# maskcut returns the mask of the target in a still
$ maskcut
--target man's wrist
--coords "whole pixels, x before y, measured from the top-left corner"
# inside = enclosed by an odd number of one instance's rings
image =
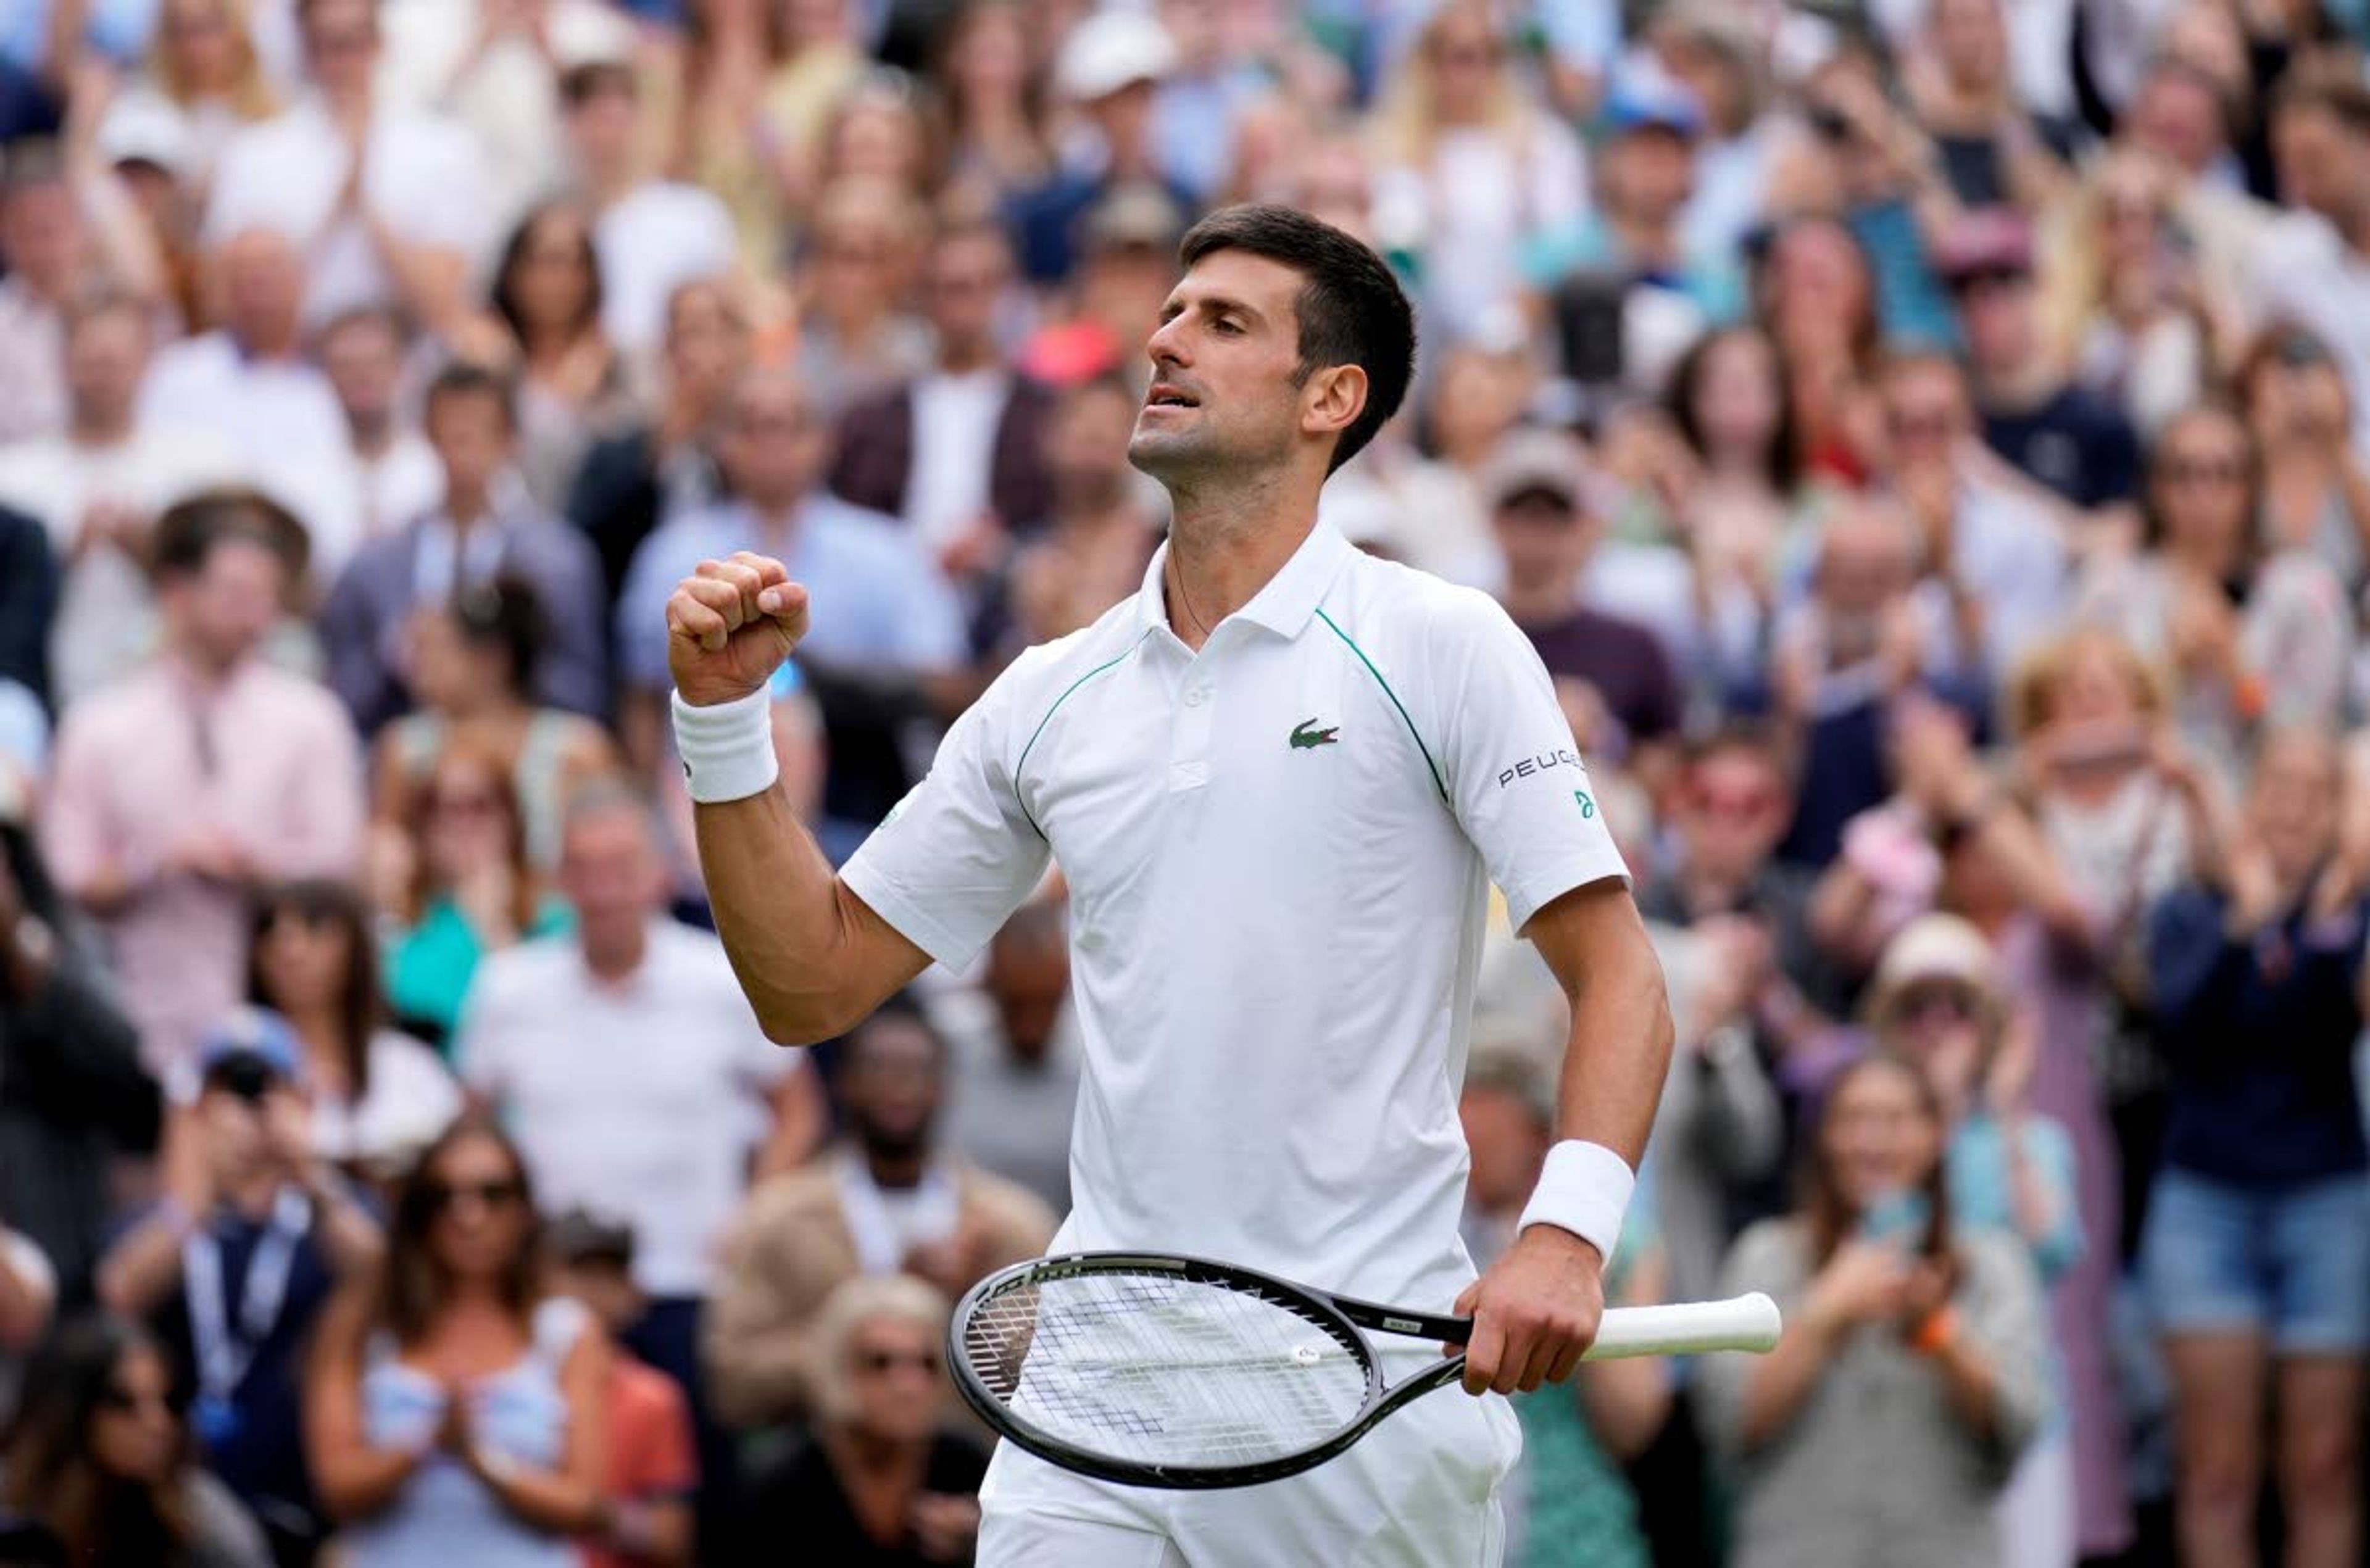
[[[1578,1139],[1566,1139],[1549,1150],[1533,1196],[1517,1222],[1517,1235],[1535,1225],[1551,1225],[1591,1243],[1605,1260],[1612,1258],[1635,1184],[1635,1173],[1619,1154],[1603,1145]]]
[[[691,704],[677,691],[671,697],[673,729],[688,792],[695,804],[721,804],[763,794],[774,786],[779,766],[774,750],[770,695],[764,686],[743,697],[712,704]]]

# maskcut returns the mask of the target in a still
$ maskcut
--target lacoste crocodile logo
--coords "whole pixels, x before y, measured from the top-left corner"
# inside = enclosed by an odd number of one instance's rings
[[[1313,717],[1298,725],[1290,735],[1289,743],[1293,750],[1306,750],[1322,746],[1337,744],[1339,725],[1320,729],[1314,727],[1318,721]]]

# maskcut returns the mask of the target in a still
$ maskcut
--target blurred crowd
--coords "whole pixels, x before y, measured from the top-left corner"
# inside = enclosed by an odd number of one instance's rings
[[[758,549],[812,589],[814,631],[773,690],[788,792],[834,861],[894,806],[950,723],[1015,655],[1142,592],[1165,501],[1125,461],[1151,326],[1193,216],[1236,200],[1292,202],[1373,242],[1421,304],[1423,347],[1409,410],[1328,486],[1321,521],[1373,553],[1495,593],[1552,672],[1672,979],[1680,1047],[1613,1281],[1624,1302],[1770,1290],[1792,1326],[1775,1356],[1606,1365],[1520,1402],[1528,1453],[1508,1497],[1517,1567],[2062,1568],[2074,1562],[2353,1568],[2362,1562],[2370,1184],[2358,1082],[2370,842],[2370,5],[2345,0],[47,0],[0,17],[0,1562],[155,1566],[965,1562],[985,1454],[940,1365],[949,1301],[1053,1232],[1079,1070],[1058,874],[966,975],[936,972],[847,1038],[800,1054],[764,1040],[708,927],[666,713],[664,596],[703,557]],[[1465,1101],[1476,1259],[1503,1246],[1550,1139],[1561,995],[1502,928],[1487,948]]]

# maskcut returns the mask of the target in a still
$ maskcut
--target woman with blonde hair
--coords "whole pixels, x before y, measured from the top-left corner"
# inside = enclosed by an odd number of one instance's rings
[[[2106,155],[2055,214],[2050,264],[2042,269],[2043,331],[2055,361],[2072,367],[2077,383],[2119,404],[2144,436],[2153,437],[2179,412],[2195,403],[2223,361],[2219,350],[2226,312],[2208,297],[2190,236],[2178,213],[2178,189],[2165,166],[2143,153],[2118,150]]]
[[[798,1540],[808,1559],[843,1568],[899,1568],[934,1562],[969,1562],[980,1518],[977,1491],[985,1470],[984,1457],[972,1443],[941,1428],[950,1407],[942,1355],[949,1304],[936,1288],[909,1275],[880,1275],[850,1278],[825,1299],[811,1334],[816,1418],[808,1443],[751,1484],[743,1527],[731,1533],[751,1568],[779,1561],[782,1541]]]
[[[1432,14],[1383,96],[1375,115],[1377,237],[1386,250],[1417,252],[1427,330],[1444,343],[1467,338],[1494,308],[1517,300],[1522,290],[1518,256],[1527,241],[1569,228],[1586,215],[1587,174],[1581,145],[1571,132],[1532,101],[1509,59],[1514,44],[1491,6],[1476,0],[1452,0]]]

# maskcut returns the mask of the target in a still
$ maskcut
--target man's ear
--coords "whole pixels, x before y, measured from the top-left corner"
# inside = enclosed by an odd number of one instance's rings
[[[1368,378],[1363,368],[1352,363],[1328,367],[1311,374],[1304,393],[1301,429],[1307,434],[1339,434],[1347,430],[1363,415],[1368,394]]]

